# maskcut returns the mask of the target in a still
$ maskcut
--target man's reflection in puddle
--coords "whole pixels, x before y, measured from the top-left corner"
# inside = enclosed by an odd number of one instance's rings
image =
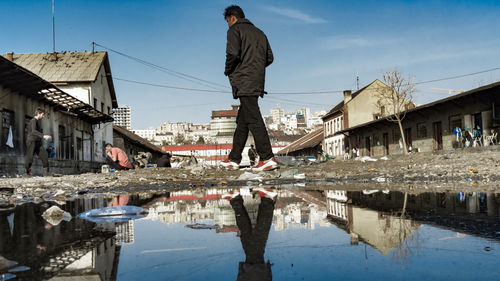
[[[275,201],[277,197],[277,193],[273,189],[258,188],[254,188],[252,192],[260,195],[260,201],[256,223],[253,228],[246,208],[243,203],[243,198],[239,192],[235,192],[223,195],[223,198],[229,200],[232,207],[235,213],[236,222],[240,232],[240,238],[246,257],[245,262],[240,262],[239,267],[237,281],[256,280],[263,281],[272,280],[272,276],[271,265],[269,261],[264,262],[264,252],[270,229],[272,222]]]

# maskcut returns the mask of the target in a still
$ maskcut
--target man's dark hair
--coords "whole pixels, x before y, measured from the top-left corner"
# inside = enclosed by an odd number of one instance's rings
[[[239,6],[235,5],[231,5],[226,8],[224,12],[224,18],[231,17],[229,16],[234,16],[238,19],[246,18],[245,17],[245,15],[243,11]]]
[[[112,147],[114,146],[110,143],[106,143],[105,147],[109,146]]]
[[[45,113],[45,110],[42,108],[38,107],[35,111],[35,116],[42,113]]]

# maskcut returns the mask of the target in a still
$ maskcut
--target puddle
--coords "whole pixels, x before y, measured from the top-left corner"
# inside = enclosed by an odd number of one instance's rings
[[[500,258],[500,193],[423,193],[416,195],[408,193],[370,190],[350,191],[330,189],[304,190],[281,188],[256,192],[257,187],[227,188],[188,189],[154,194],[124,195],[108,198],[98,194],[93,198],[67,201],[59,207],[72,215],[72,219],[53,225],[42,217],[42,213],[57,203],[51,202],[39,204],[27,203],[8,210],[0,211],[0,274],[8,278],[15,274],[19,280],[71,280],[79,278],[90,280],[420,280],[496,280],[500,273],[498,262]],[[125,205],[142,207],[148,214],[127,221],[101,220],[97,223],[81,219],[77,215],[93,209]]]

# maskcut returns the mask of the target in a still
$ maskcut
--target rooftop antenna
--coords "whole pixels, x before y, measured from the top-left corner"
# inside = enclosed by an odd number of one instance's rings
[[[359,73],[357,72],[356,76],[356,80],[357,90],[359,90]]]
[[[52,27],[53,37],[53,53],[57,52],[55,50],[55,0],[52,0],[52,21],[53,29]]]

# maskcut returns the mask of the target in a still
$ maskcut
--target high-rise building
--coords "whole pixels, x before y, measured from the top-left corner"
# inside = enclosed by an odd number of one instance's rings
[[[236,128],[236,120],[238,112],[239,106],[237,105],[233,105],[231,110],[216,110],[212,111],[210,126],[210,137],[215,138],[217,143],[232,143],[234,132]]]
[[[114,119],[113,123],[118,126],[120,126],[128,130],[131,130],[131,108],[128,106],[120,106],[117,108],[113,109],[113,112],[112,116]]]
[[[280,124],[282,120],[283,116],[284,118],[284,113],[283,109],[279,108],[273,108],[270,110],[270,114],[272,118],[274,124]]]

